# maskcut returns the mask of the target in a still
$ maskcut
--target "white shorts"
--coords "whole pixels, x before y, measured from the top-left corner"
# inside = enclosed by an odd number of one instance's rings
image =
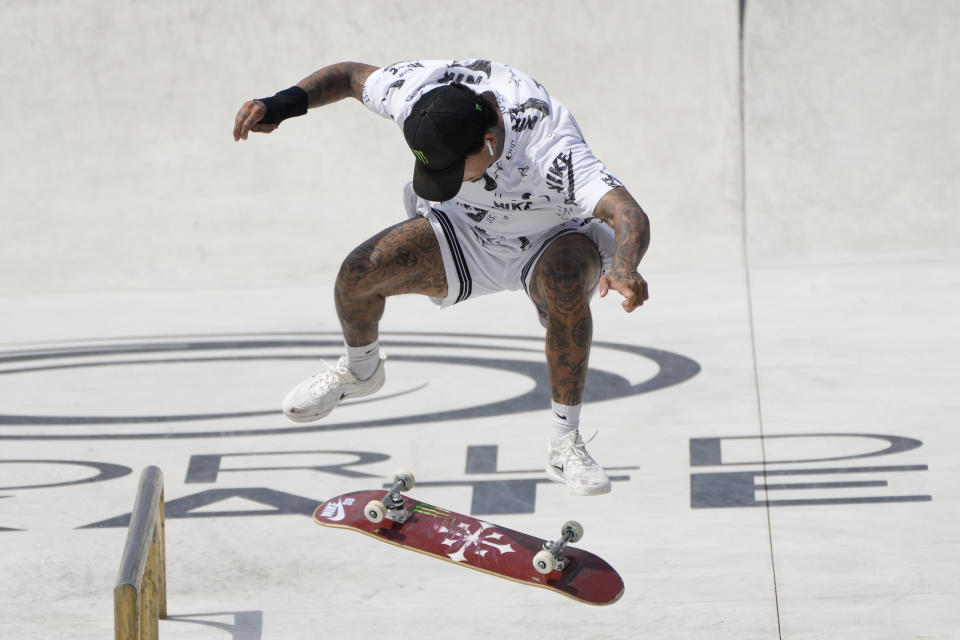
[[[448,307],[467,299],[501,291],[522,289],[529,295],[529,282],[537,262],[551,242],[561,236],[573,233],[585,234],[597,247],[602,261],[601,276],[610,269],[615,248],[615,239],[613,230],[597,218],[573,219],[559,224],[534,237],[528,235],[529,245],[525,251],[507,255],[490,252],[481,241],[472,222],[456,212],[455,205],[446,203],[431,203],[418,198],[408,183],[403,194],[408,218],[422,216],[429,220],[438,240],[446,273],[447,293],[446,298],[430,297],[432,301],[442,307]]]

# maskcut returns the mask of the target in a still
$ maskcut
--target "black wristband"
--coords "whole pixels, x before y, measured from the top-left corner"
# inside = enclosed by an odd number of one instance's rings
[[[298,86],[293,86],[287,89],[277,92],[273,97],[257,99],[267,107],[267,114],[257,124],[278,124],[287,118],[305,115],[308,108],[308,97],[306,92]]]

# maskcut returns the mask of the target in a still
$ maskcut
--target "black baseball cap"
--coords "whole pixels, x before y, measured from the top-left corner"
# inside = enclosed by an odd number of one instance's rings
[[[413,179],[413,187],[418,196],[431,201],[445,201],[454,197],[462,186],[466,156],[478,146],[488,125],[488,111],[490,107],[472,90],[462,84],[451,84],[432,89],[421,96],[404,122],[403,129],[406,141],[416,157]]]

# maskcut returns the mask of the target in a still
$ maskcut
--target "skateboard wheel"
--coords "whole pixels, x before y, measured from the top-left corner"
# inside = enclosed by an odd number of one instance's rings
[[[384,504],[378,500],[374,500],[365,505],[364,514],[368,521],[375,523],[379,523],[384,519],[386,511]]]
[[[542,574],[550,574],[555,568],[555,560],[552,554],[548,550],[544,549],[539,552],[534,556],[533,565],[536,571]]]
[[[565,523],[561,529],[561,535],[570,533],[570,542],[578,542],[583,536],[584,531],[582,526],[579,522],[571,520]]]
[[[410,491],[415,485],[415,479],[413,474],[409,471],[405,469],[400,469],[394,474],[393,479],[394,483],[397,483],[401,485],[401,491]]]

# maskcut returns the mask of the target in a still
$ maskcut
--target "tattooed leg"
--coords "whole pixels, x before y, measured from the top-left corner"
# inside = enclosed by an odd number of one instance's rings
[[[596,246],[584,235],[570,234],[557,239],[546,250],[536,266],[530,285],[531,298],[547,313],[547,328],[545,349],[553,401],[574,406],[582,402],[592,335],[592,318],[589,306],[589,292],[596,284],[600,274],[601,260]]]
[[[378,338],[378,325],[384,310],[386,297],[400,294],[413,293],[439,297],[446,296],[447,288],[445,272],[438,242],[428,220],[418,217],[400,223],[381,232],[354,249],[343,262],[337,278],[334,292],[336,307],[346,343],[354,347],[372,343]]]

